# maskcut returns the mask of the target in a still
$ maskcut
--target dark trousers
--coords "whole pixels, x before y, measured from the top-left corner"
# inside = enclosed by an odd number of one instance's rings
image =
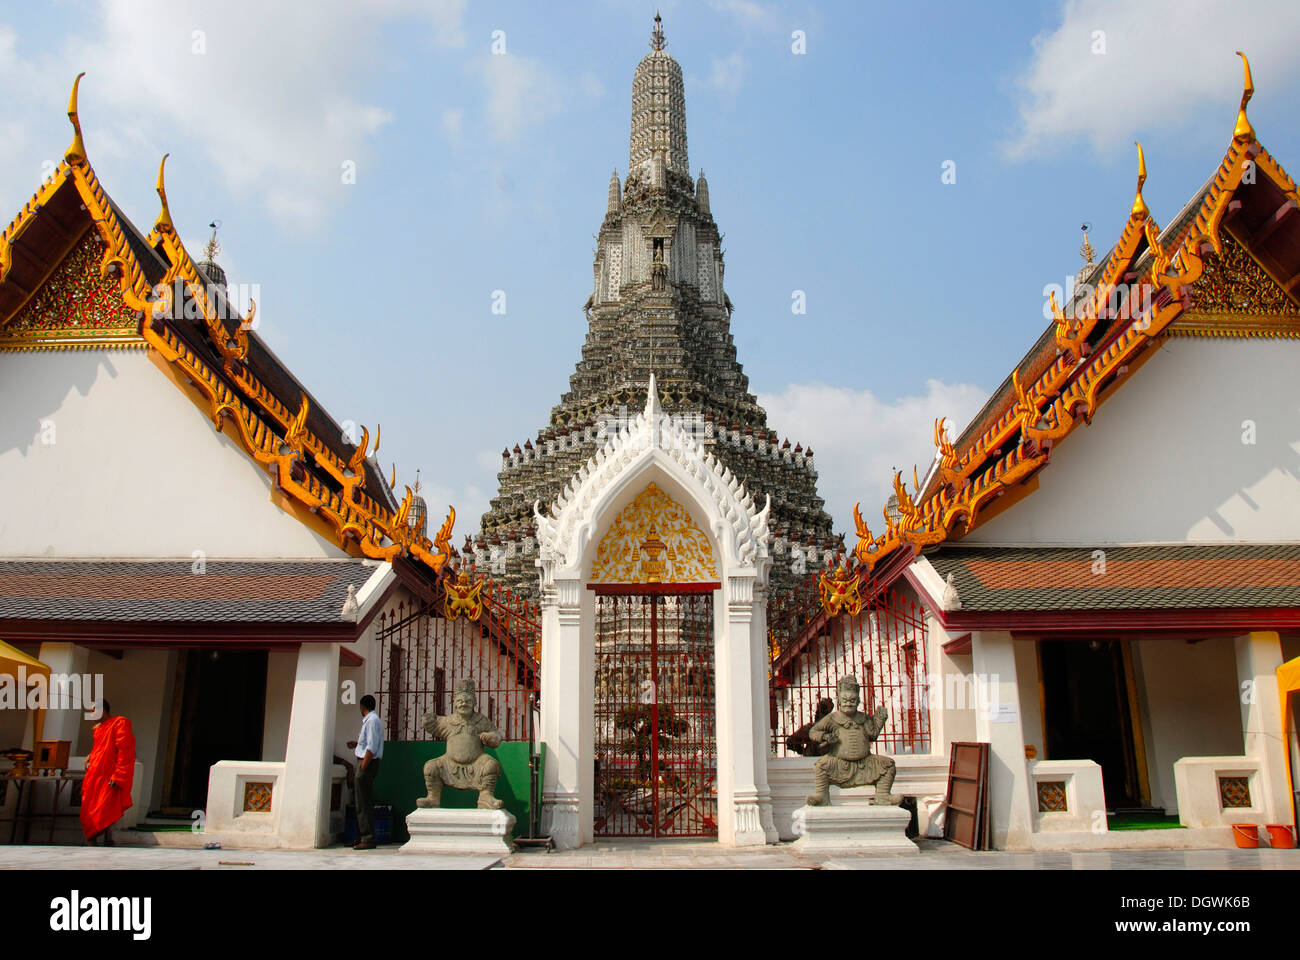
[[[355,794],[358,830],[358,840],[368,842],[374,842],[374,804],[373,787],[381,761],[373,758],[365,768],[357,772],[355,780]]]

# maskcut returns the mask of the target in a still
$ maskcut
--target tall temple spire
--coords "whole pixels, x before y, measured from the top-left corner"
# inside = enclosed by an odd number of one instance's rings
[[[666,170],[689,178],[683,75],[680,66],[674,58],[665,51],[661,20],[657,13],[651,52],[642,59],[634,74],[629,164],[629,176],[652,161],[661,160]],[[650,171],[643,171],[643,178],[650,179]]]
[[[610,437],[610,424],[620,422],[644,400],[647,416],[663,413],[690,418],[704,444],[758,500],[770,493],[774,556],[788,558],[796,547],[805,561],[818,564],[837,549],[810,453],[773,432],[739,361],[731,328],[731,302],[725,291],[722,237],[710,209],[709,184],[702,172],[693,179],[688,166],[683,70],[666,50],[661,17],[656,17],[650,50],[637,64],[633,78],[629,166],[621,184],[616,169],[608,180],[606,206],[593,253],[591,294],[583,305],[589,329],[568,388],[535,438],[504,451],[498,489],[472,548],[475,563],[493,566],[495,578],[527,597],[537,596],[535,503],[545,509]],[[788,563],[772,571],[773,596],[792,590],[795,576]]]

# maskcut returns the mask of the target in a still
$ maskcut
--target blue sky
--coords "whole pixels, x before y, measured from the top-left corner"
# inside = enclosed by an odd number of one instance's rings
[[[192,253],[201,250],[210,220],[221,219],[222,261],[233,283],[258,285],[262,335],[338,419],[384,425],[380,459],[408,483],[419,466],[434,512],[455,503],[458,536],[473,530],[494,489],[500,451],[535,435],[566,388],[583,340],[594,235],[602,219],[611,168],[626,174],[631,74],[646,50],[655,4],[616,2],[189,3],[178,0],[61,1],[47,5],[0,3],[0,82],[10,94],[0,112],[0,207],[6,220],[26,201],[70,138],[64,111],[71,78],[84,69],[80,110],[90,159],[110,193],[146,231],[158,210],[153,185],[159,157],[167,151],[171,212]],[[1077,271],[1080,222],[1089,221],[1100,253],[1115,240],[1133,197],[1136,139],[1142,139],[1150,171],[1145,197],[1163,226],[1213,170],[1226,150],[1242,85],[1237,48],[1250,53],[1258,91],[1249,112],[1261,140],[1294,174],[1300,167],[1294,105],[1300,93],[1300,3],[1190,1],[955,4],[661,2],[669,48],[685,72],[690,163],[708,173],[712,210],[724,237],[738,354],[777,431],[814,447],[836,529],[847,530],[855,499],[873,514],[887,492],[890,467],[929,462],[934,416],[960,428],[1044,328],[1044,287]],[[807,315],[791,315],[792,291],[806,292]],[[491,313],[495,290],[506,292],[506,315]],[[804,31],[807,53],[793,53],[793,31]],[[945,162],[955,163],[956,183],[941,182]]]

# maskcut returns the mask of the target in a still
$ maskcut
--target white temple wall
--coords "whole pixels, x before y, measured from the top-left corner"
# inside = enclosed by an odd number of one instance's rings
[[[23,509],[0,512],[0,557],[190,558],[198,550],[210,558],[342,557],[346,554],[271,502],[272,478],[224,433],[218,433],[200,410],[156,367],[144,350],[0,353],[0,376],[6,413],[0,424],[0,486],[8,503],[23,503]]]
[[[1041,699],[1039,693],[1041,681],[1037,645],[1034,641],[1016,640],[1014,643],[1017,675],[1019,679],[1019,698],[1018,702],[1025,745],[1037,746],[1038,759],[1046,759]],[[1082,759],[1078,758],[1056,758],[1049,759]]]
[[[1237,689],[1237,669],[1232,638],[1216,637],[1193,643],[1177,640],[1150,639],[1133,644],[1144,730],[1152,806],[1163,807],[1172,815],[1178,808],[1174,777],[1174,764],[1183,757],[1230,756],[1243,754],[1243,737]]]
[[[297,651],[268,651],[264,720],[261,760],[282,762],[285,758],[297,660]]]
[[[967,543],[1103,544],[1167,542],[1300,542],[1300,472],[1295,468],[1300,439],[1295,372],[1300,366],[1300,341],[1269,339],[1214,339],[1172,337],[1100,407],[1091,426],[1080,426],[1064,441],[1038,479],[1039,489],[1002,515],[991,518],[963,539]]]

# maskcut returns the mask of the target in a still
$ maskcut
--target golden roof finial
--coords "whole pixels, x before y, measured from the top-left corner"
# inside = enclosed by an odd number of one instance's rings
[[[78,94],[80,81],[85,75],[84,71],[75,78],[72,88],[67,113],[74,129],[74,138],[65,152],[65,157],[69,162],[82,161],[86,160],[86,155],[82,132],[78,114]]]
[[[161,160],[157,179],[156,188],[161,204],[161,208],[155,223],[155,229],[160,231],[165,229],[174,231],[174,225],[170,214],[168,202],[165,190],[165,163],[170,154],[165,154]]]
[[[1138,149],[1138,178],[1135,198],[1132,209],[1132,216],[1144,218],[1148,216],[1150,212],[1142,195],[1143,186],[1147,177],[1147,172],[1143,149],[1140,142],[1135,142]]]
[[[212,230],[212,234],[206,244],[204,250],[205,261],[211,263],[215,263],[217,256],[221,253],[221,248],[217,236],[217,232],[221,225],[221,220],[215,220],[208,225]]]
[[[658,51],[662,51],[666,45],[666,42],[662,28],[662,19],[658,10],[657,11],[654,19],[655,25],[650,45],[653,50]]]
[[[1083,232],[1083,241],[1078,253],[1085,259],[1085,268],[1092,268],[1095,264],[1095,250],[1089,241],[1087,232],[1091,225],[1086,222],[1080,227]]]
[[[1244,87],[1233,135],[1235,140],[1255,140],[1255,133],[1247,117],[1246,108],[1254,93],[1253,81],[1248,59],[1242,51],[1237,51],[1237,55],[1242,58],[1244,73]]]

